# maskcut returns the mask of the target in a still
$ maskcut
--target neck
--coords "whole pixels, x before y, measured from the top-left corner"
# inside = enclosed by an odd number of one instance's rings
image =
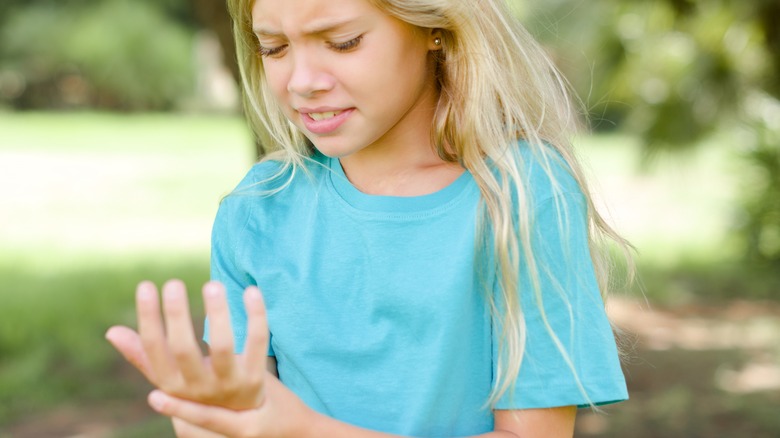
[[[383,154],[379,151],[364,151],[340,159],[342,167],[347,177],[356,188],[366,194],[393,196],[420,196],[438,191],[450,184],[464,171],[457,163],[448,163],[439,158],[435,151],[431,147],[411,149],[407,151],[388,154]]]

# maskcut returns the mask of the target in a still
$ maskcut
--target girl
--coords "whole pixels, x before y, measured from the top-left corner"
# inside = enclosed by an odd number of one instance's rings
[[[109,340],[157,387],[148,400],[157,411],[173,417],[178,436],[301,437],[381,437],[390,434],[428,436],[563,437],[573,435],[576,408],[620,401],[628,398],[614,340],[599,291],[605,291],[601,244],[610,238],[624,245],[596,213],[568,142],[575,122],[564,82],[537,44],[512,18],[502,0],[230,0],[247,107],[252,126],[275,151],[263,159],[220,205],[213,231],[212,282],[204,287],[210,357],[203,360],[193,334],[183,286],[174,280],[163,287],[163,322],[154,285],[142,283],[137,290],[139,333],[117,326],[107,333]]]

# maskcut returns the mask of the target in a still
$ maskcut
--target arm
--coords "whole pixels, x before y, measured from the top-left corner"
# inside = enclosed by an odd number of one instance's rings
[[[169,397],[159,392],[150,397],[150,402],[157,412],[174,417],[174,423],[182,422],[189,426],[196,425],[199,431],[213,430],[225,435],[212,435],[212,431],[202,435],[177,433],[180,438],[207,438],[223,436],[244,437],[292,436],[299,437],[378,438],[390,438],[398,436],[357,427],[311,411],[297,421],[298,427],[286,433],[263,424],[263,416],[258,410],[238,412],[199,404]],[[479,435],[479,438],[531,438],[535,437],[554,438],[569,438],[573,436],[576,411],[575,406],[547,409],[509,410],[495,410],[495,426],[493,432]]]
[[[210,431],[194,425],[181,419],[176,417],[171,417],[173,425],[177,437],[182,438],[226,438],[224,435]],[[270,356],[267,358],[266,367],[268,372],[278,378],[276,359]]]
[[[574,424],[576,413],[576,407],[571,406],[558,408],[544,409],[514,410],[494,410],[495,420],[494,431],[478,436],[482,438],[523,438],[528,437],[561,438],[573,436]],[[365,430],[339,422],[330,418],[322,416],[313,428],[315,432],[312,436],[319,436],[353,438],[373,438],[388,437],[389,435]]]
[[[124,327],[112,327],[107,334],[109,341],[158,388],[149,395],[149,403],[158,412],[173,417],[178,437],[214,438],[220,436],[243,437],[300,437],[379,438],[391,435],[359,428],[317,413],[308,407],[278,380],[275,358],[266,356],[269,339],[262,296],[256,288],[248,288],[244,296],[248,319],[247,347],[243,355],[233,355],[232,331],[223,288],[214,282],[204,287],[205,306],[211,324],[210,357],[204,359],[195,339],[184,287],[180,282],[169,282],[164,288],[163,309],[164,321],[160,314],[157,292],[150,283],[141,283],[137,295],[139,333]],[[576,410],[571,408],[532,410],[495,411],[495,431],[481,436],[486,437],[571,437]]]
[[[529,437],[562,438],[572,438],[574,431],[574,427],[577,410],[576,406],[567,406],[545,409],[505,410],[494,410],[495,421],[494,430],[508,433],[507,437],[516,437],[520,438]]]

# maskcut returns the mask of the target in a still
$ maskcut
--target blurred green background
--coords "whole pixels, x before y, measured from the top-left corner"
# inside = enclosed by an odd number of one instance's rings
[[[137,281],[182,278],[190,287],[197,319],[202,315],[197,289],[208,277],[209,229],[220,198],[235,185],[259,153],[240,115],[227,21],[222,2],[206,0],[5,0],[0,6],[0,437],[171,437],[169,423],[146,408],[145,395],[150,388],[103,340],[104,329],[115,323],[134,325],[133,290]],[[633,288],[614,294],[608,308],[616,325],[623,330],[631,401],[606,408],[606,414],[579,413],[577,437],[780,437],[780,161],[780,3],[776,0],[597,0],[516,0],[511,4],[533,33],[546,45],[580,97],[591,131],[575,139],[590,171],[599,203],[617,228],[637,246],[639,280]]]

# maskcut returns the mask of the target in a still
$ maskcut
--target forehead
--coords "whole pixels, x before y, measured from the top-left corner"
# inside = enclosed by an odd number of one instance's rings
[[[341,24],[380,18],[385,15],[366,0],[255,0],[252,10],[253,27],[257,33],[282,34],[291,35],[316,33],[325,29],[335,27]]]

